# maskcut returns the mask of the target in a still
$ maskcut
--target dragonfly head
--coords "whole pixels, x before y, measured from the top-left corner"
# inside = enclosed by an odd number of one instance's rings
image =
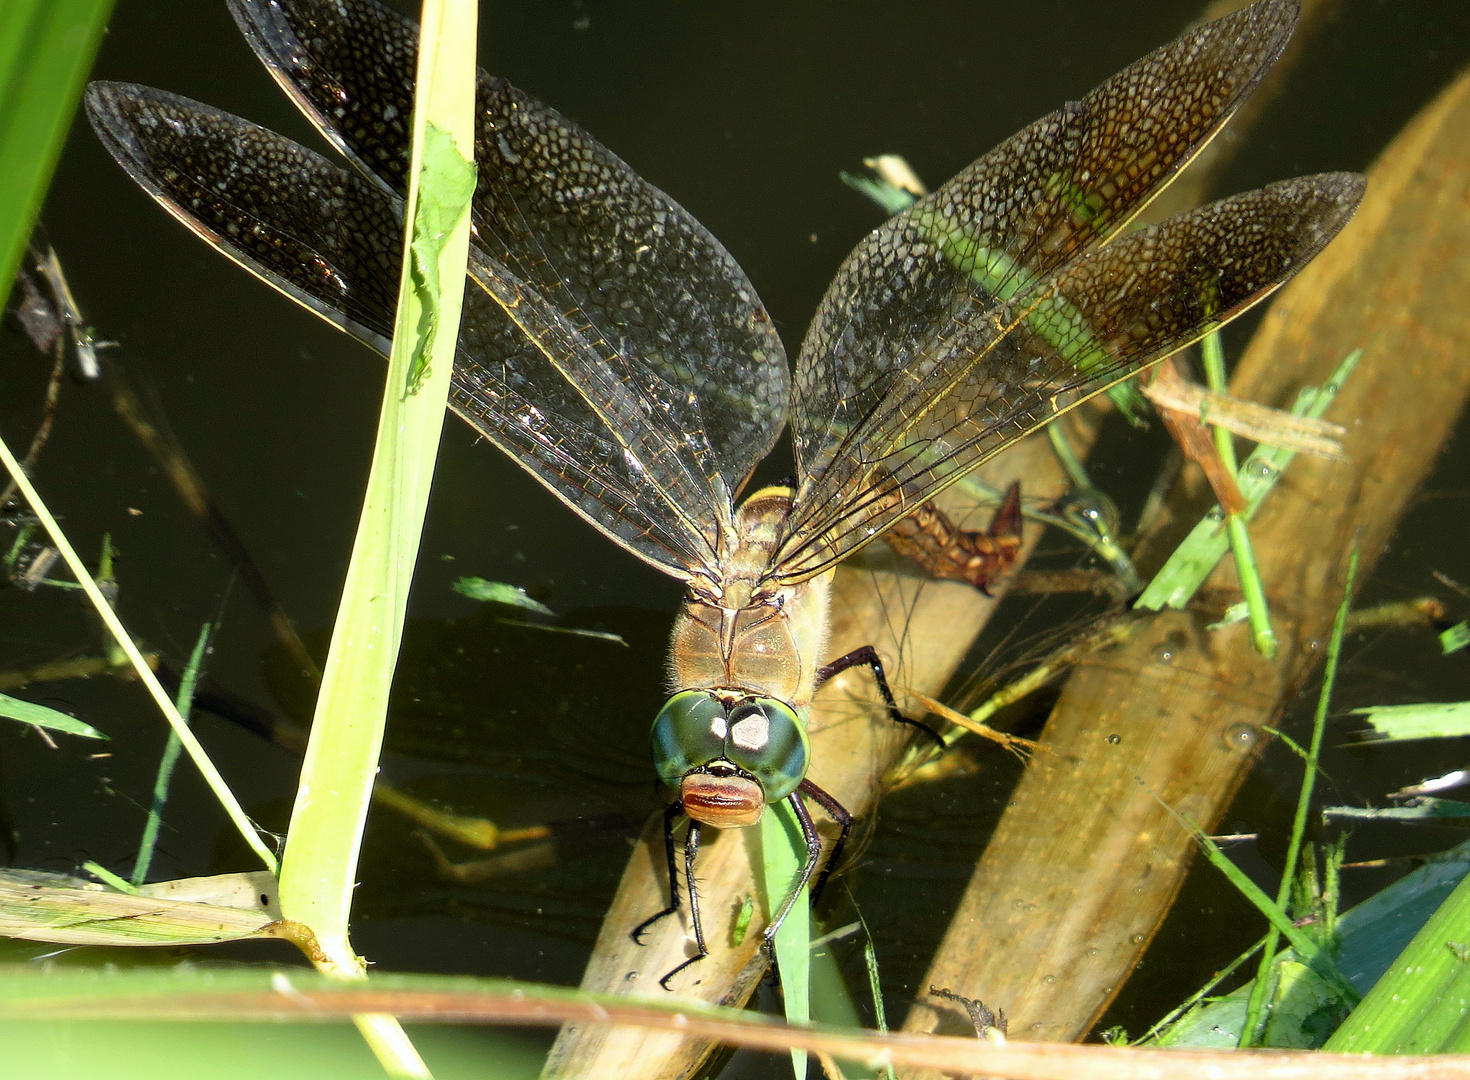
[[[654,761],[662,781],[679,789],[684,809],[693,820],[718,827],[742,827],[757,823],[766,804],[784,799],[798,788],[806,773],[811,752],[804,725],[793,708],[775,699],[716,690],[684,690],[671,697],[657,715],[651,734]]]

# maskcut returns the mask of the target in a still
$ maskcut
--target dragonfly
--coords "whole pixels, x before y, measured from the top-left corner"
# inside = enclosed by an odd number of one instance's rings
[[[693,217],[570,120],[500,78],[479,74],[473,236],[450,408],[611,541],[685,584],[686,596],[672,631],[670,695],[651,727],[655,769],[675,795],[663,818],[670,901],[634,934],[681,910],[677,829],[687,821],[682,857],[692,952],[662,983],[707,955],[693,873],[703,828],[747,828],[783,800],[798,820],[808,851],[800,875],[763,932],[767,945],[821,865],[823,846],[808,800],[840,827],[817,887],[839,855],[852,815],[806,776],[812,753],[805,722],[817,686],[847,667],[870,667],[890,717],[905,723],[872,647],[824,663],[831,575],[837,564],[891,530],[918,556],[971,544],[962,562],[982,583],[1007,561],[1008,523],[966,541],[929,502],[979,464],[1084,401],[1214,331],[1286,282],[1344,226],[1363,194],[1363,177],[1340,172],[1285,180],[1131,232],[1129,222],[1216,134],[1282,51],[1298,16],[1296,0],[1264,0],[1188,33],[997,146],[942,186],[862,239],[837,270],[792,365],[753,285],[726,250]],[[373,0],[228,0],[240,30],[279,84],[350,165],[343,166],[253,123],[156,88],[93,82],[85,103],[95,132],[131,177],[198,236],[290,297],[386,355],[398,282],[417,44],[416,25]],[[798,470],[790,483],[744,490],[788,425]]]

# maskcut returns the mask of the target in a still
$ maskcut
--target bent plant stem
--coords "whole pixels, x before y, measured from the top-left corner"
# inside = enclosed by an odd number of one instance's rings
[[[1269,660],[1277,655],[1278,644],[1253,550],[1245,518],[1239,514],[1231,513],[1226,516],[1226,526],[1252,633],[1252,639],[1258,652]],[[1221,395],[1229,392],[1219,332],[1206,335],[1200,344],[1208,387]],[[1239,470],[1232,433],[1222,426],[1214,425],[1213,429],[1216,445],[1227,472],[1234,477]]]

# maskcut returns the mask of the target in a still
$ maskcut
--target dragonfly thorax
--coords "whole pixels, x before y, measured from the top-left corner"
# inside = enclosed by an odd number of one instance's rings
[[[671,645],[671,690],[730,688],[783,701],[804,717],[811,699],[817,663],[826,646],[830,574],[793,585],[772,587],[766,575],[782,538],[782,527],[790,510],[792,491],[782,486],[759,490],[738,508],[728,544],[723,546],[719,567],[691,581],[687,599],[674,627]]]
[[[790,488],[761,489],[739,507],[716,573],[694,579],[673,631],[670,666],[673,695],[658,714],[652,733],[654,761],[664,783],[679,788],[685,811],[697,821],[723,828],[755,824],[766,803],[788,797],[804,779],[809,757],[805,720],[814,688],[817,663],[826,646],[830,575],[773,589],[764,580],[791,505]]]

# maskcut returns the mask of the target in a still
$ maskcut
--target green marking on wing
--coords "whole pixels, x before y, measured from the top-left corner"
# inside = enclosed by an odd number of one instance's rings
[[[949,262],[999,301],[1005,302],[1038,284],[1040,279],[1007,253],[989,246],[964,230],[948,227],[937,212],[928,210],[915,215],[913,220],[939,248]],[[1027,326],[1085,376],[1099,378],[1111,354],[1092,332],[1083,314],[1061,295],[1044,296],[1023,318]],[[1107,394],[1130,422],[1138,423],[1143,413],[1143,398],[1129,381],[1110,386]],[[1087,195],[1077,189],[1067,201],[1074,213],[1090,221],[1103,212],[1098,195]]]

